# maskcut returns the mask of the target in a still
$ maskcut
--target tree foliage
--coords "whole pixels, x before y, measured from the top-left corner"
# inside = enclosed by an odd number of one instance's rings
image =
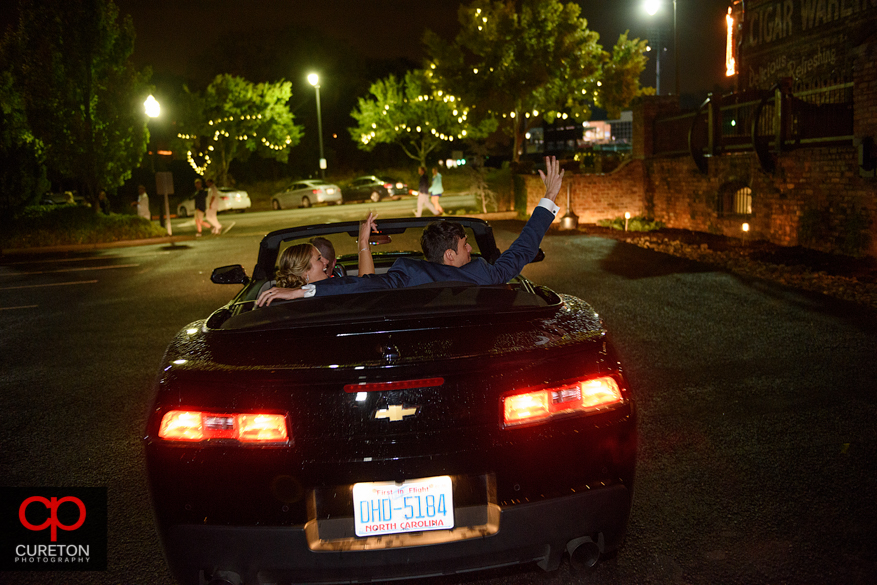
[[[0,50],[0,210],[6,212],[13,211],[34,200],[50,187],[46,177],[42,143],[34,138],[27,124],[26,107],[23,96],[15,86],[10,65],[5,59],[6,55],[5,51]]]
[[[18,26],[3,42],[4,60],[11,64],[12,86],[23,99],[27,131],[18,136],[28,143],[37,146],[48,166],[63,176],[73,178],[80,184],[82,193],[96,210],[98,190],[121,186],[141,160],[145,152],[148,136],[142,102],[150,90],[147,84],[150,72],[136,70],[131,61],[135,36],[131,17],[120,19],[118,9],[111,0],[42,0],[38,2],[23,0],[20,5],[20,20]]]
[[[201,175],[210,175],[220,184],[227,183],[229,166],[233,160],[245,161],[252,153],[284,162],[288,160],[289,152],[301,139],[302,128],[294,124],[294,117],[287,104],[291,96],[291,84],[287,81],[254,84],[240,77],[223,74],[217,76],[203,93],[186,91],[181,117],[178,121],[178,147],[175,151],[185,152],[192,167]]]
[[[549,123],[558,117],[565,119],[570,116],[579,121],[589,120],[594,105],[616,113],[641,91],[638,78],[645,65],[645,43],[622,35],[611,56],[598,43],[599,35],[587,28],[587,21],[579,17],[580,7],[574,3],[562,4],[557,0],[477,0],[459,8],[458,14],[461,30],[451,43],[428,30],[424,39],[430,58],[430,66],[439,85],[478,106],[481,115],[495,115],[509,135],[514,138],[514,161],[519,159],[526,130],[540,114]]]
[[[359,124],[349,130],[353,139],[363,150],[370,151],[379,143],[395,144],[401,147],[405,154],[426,168],[428,156],[446,144],[484,137],[495,130],[496,124],[492,118],[483,118],[477,124],[470,121],[470,108],[458,97],[438,89],[431,81],[431,73],[420,70],[409,71],[401,81],[392,75],[373,83],[367,97],[358,99],[358,105],[350,114]]]

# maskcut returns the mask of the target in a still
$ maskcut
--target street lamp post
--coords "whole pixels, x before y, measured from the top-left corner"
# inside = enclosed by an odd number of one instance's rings
[[[160,103],[150,94],[144,103],[145,112],[148,118],[155,118],[159,116],[161,112]],[[162,215],[163,224],[166,229],[169,236],[172,235],[168,194],[169,192],[166,187],[164,190],[164,211]],[[155,150],[154,145],[151,151],[151,167],[154,177],[158,177],[155,171]],[[157,192],[158,190],[158,181],[156,180]],[[152,141],[150,135],[150,143]]]
[[[680,96],[679,58],[679,32],[677,24],[677,0],[672,0],[673,10],[674,64],[674,75],[675,95]],[[654,16],[659,10],[662,4],[661,0],[646,0],[644,6],[649,15]],[[660,62],[661,47],[658,47],[659,54],[658,61]]]
[[[324,156],[321,117],[320,93],[319,76],[315,73],[310,73],[307,78],[310,84],[315,87],[316,95],[316,100],[318,123],[318,128],[319,148],[321,177],[325,180],[325,170],[327,166]]]
[[[145,112],[148,118],[157,118],[160,114],[161,110],[159,102],[150,94],[144,103]],[[155,167],[154,163],[155,155],[153,150],[151,154],[151,169],[154,174],[155,171]],[[150,137],[150,143],[151,141],[151,135]],[[147,146],[149,150],[149,144]]]

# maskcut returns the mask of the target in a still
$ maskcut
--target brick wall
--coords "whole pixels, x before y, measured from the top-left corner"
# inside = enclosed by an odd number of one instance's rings
[[[620,217],[627,211],[634,215],[645,214],[663,222],[670,227],[740,236],[743,222],[751,226],[750,237],[789,246],[800,245],[831,252],[862,253],[877,257],[877,178],[860,170],[861,143],[873,143],[877,130],[877,41],[872,40],[855,49],[854,76],[854,142],[848,146],[802,148],[779,154],[774,173],[763,172],[754,152],[727,153],[707,159],[707,173],[700,173],[690,156],[655,157],[652,150],[654,125],[649,117],[673,110],[666,97],[645,97],[634,106],[633,160],[609,174],[567,174],[564,181],[571,189],[572,208],[582,223],[595,223],[599,220]],[[736,186],[750,187],[752,197],[752,215],[729,214],[728,203],[719,204],[725,193]],[[528,212],[532,211],[544,191],[537,176],[527,176]],[[561,207],[558,219],[566,213],[566,193],[564,189],[557,199]]]
[[[654,159],[647,162],[650,194],[653,198],[654,217],[672,227],[740,236],[743,222],[750,224],[750,237],[789,246],[800,245],[831,251],[853,253],[858,247],[853,239],[870,233],[870,246],[860,251],[877,256],[877,232],[874,220],[877,216],[877,201],[874,181],[859,177],[857,151],[854,147],[799,149],[780,156],[774,174],[762,172],[754,153],[727,155],[708,159],[708,174],[700,174],[688,158]],[[752,190],[752,215],[741,215],[719,211],[719,200],[725,185],[746,185]]]
[[[557,200],[561,208],[557,216],[558,220],[567,213],[567,188],[573,212],[578,216],[581,223],[595,223],[600,219],[613,218],[623,216],[625,212],[630,212],[632,216],[644,214],[644,203],[645,167],[643,161],[634,160],[607,174],[578,174],[565,171],[563,186]],[[544,193],[544,187],[538,175],[528,175],[524,177],[528,195],[527,213],[531,213]]]

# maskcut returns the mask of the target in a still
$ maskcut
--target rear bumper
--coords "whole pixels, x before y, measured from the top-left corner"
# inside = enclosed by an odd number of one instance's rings
[[[604,553],[615,550],[623,540],[630,509],[631,494],[625,485],[614,485],[548,500],[500,508],[498,531],[488,536],[430,545],[389,548],[378,539],[374,547],[368,550],[314,551],[309,544],[305,527],[251,527],[179,525],[169,527],[164,535],[164,546],[170,567],[180,583],[201,585],[215,570],[237,573],[246,583],[345,583],[389,579],[423,577],[450,574],[536,561],[544,570],[557,569],[568,542],[586,535],[602,545]]]

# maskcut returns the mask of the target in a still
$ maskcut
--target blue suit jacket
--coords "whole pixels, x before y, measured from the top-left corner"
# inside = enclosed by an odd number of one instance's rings
[[[361,277],[332,278],[315,283],[315,296],[321,296],[356,293],[395,288],[407,287],[436,282],[464,282],[481,285],[503,284],[519,274],[525,265],[533,260],[538,252],[541,240],[554,219],[554,214],[542,207],[536,207],[531,217],[518,237],[493,265],[482,258],[476,258],[462,267],[448,266],[426,261],[403,258],[396,260],[387,273]]]

